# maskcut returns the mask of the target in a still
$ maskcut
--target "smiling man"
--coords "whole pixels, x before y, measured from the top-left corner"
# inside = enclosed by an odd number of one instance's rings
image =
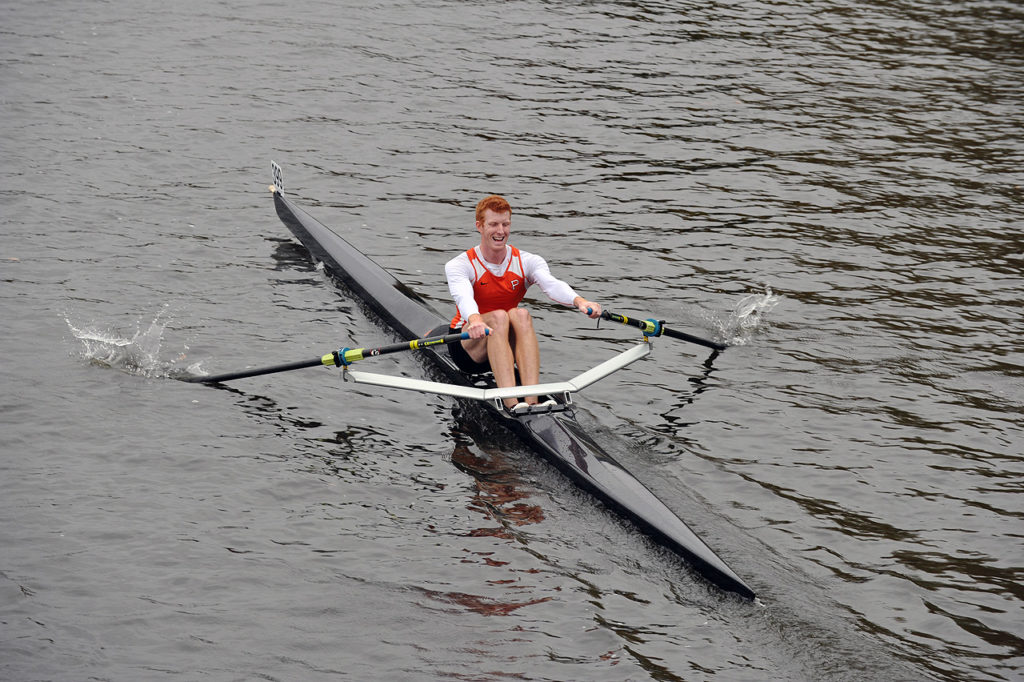
[[[580,296],[567,284],[552,276],[544,258],[521,250],[508,244],[511,227],[511,207],[503,197],[492,195],[481,200],[476,207],[476,228],[480,235],[480,244],[449,261],[445,267],[449,289],[458,309],[450,324],[453,331],[462,328],[471,338],[449,346],[453,359],[460,368],[469,373],[492,372],[498,387],[514,386],[517,367],[522,385],[538,385],[540,363],[538,343],[529,311],[520,305],[528,287],[535,283],[553,300],[564,305],[573,306],[593,318],[600,317],[601,306]],[[537,396],[528,396],[522,404],[513,398],[505,400],[505,407],[514,413],[526,411],[539,400]]]

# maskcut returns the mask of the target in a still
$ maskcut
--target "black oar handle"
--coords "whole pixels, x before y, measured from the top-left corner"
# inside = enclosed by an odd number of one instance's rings
[[[375,348],[341,349],[323,358],[332,357],[336,366],[346,366],[356,361],[371,357],[409,350],[416,350],[426,348],[434,345],[447,344],[470,338],[468,332],[460,332],[451,334],[396,343]]]
[[[719,351],[723,351],[728,347],[724,344],[720,343],[671,329],[665,326],[665,322],[652,319],[637,319],[603,310],[600,318],[635,327],[639,329],[649,336],[659,336],[663,335],[701,345]],[[588,313],[593,311],[589,307]]]
[[[707,347],[719,351],[724,351],[727,347],[727,345],[692,335],[662,326],[662,333],[671,337]]]
[[[434,345],[447,344],[470,338],[468,332],[460,332],[447,335],[424,338],[372,348],[341,349],[315,359],[209,376],[186,377],[181,380],[192,383],[220,383],[233,380],[318,366],[346,366],[361,359],[403,351],[424,349]]]
[[[181,380],[192,383],[220,383],[238,379],[294,370],[323,365],[321,357],[314,360],[301,361],[261,368],[257,368],[217,375],[188,377]]]

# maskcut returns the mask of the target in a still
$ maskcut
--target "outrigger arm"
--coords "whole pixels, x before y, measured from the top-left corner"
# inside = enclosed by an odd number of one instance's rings
[[[651,351],[650,341],[644,341],[567,381],[532,385],[501,388],[480,388],[365,372],[343,368],[345,378],[357,383],[395,388],[484,401],[493,401],[499,409],[503,409],[503,399],[540,395],[562,395],[565,404],[572,404],[571,395],[620,369],[647,356]]]

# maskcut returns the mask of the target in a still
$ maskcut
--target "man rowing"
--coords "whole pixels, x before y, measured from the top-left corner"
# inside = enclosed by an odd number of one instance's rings
[[[481,373],[491,370],[498,388],[516,386],[516,368],[523,386],[539,384],[540,355],[538,343],[529,311],[520,305],[528,287],[535,283],[554,301],[577,309],[593,318],[601,316],[601,306],[577,294],[569,285],[551,275],[546,261],[540,256],[517,249],[508,243],[511,227],[511,207],[503,197],[492,195],[481,200],[476,207],[475,226],[480,235],[480,244],[447,262],[445,268],[449,289],[458,309],[450,324],[452,330],[462,329],[470,338],[449,346],[452,358],[461,369],[469,373]],[[515,413],[525,412],[538,403],[538,396],[528,396],[523,403],[512,397],[504,401],[506,408]]]

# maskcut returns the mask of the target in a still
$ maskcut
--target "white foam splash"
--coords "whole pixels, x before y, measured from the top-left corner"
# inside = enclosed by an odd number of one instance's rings
[[[185,360],[188,347],[184,346],[172,360],[162,360],[160,356],[165,330],[172,320],[166,305],[143,330],[142,320],[136,320],[134,333],[97,327],[76,325],[65,313],[65,320],[73,336],[83,343],[79,354],[93,364],[153,378],[170,376],[181,372],[179,363]],[[198,362],[187,370],[194,373],[199,371]]]
[[[736,304],[732,312],[725,319],[719,318],[713,321],[719,330],[721,337],[725,339],[727,344],[735,346],[747,344],[756,335],[770,327],[767,318],[768,313],[782,300],[781,296],[775,294],[768,285],[764,285],[764,292],[746,295]]]

